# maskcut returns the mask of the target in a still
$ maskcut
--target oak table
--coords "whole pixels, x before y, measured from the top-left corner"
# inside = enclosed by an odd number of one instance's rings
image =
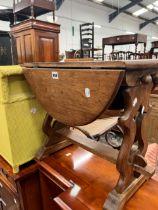
[[[148,146],[146,135],[148,115],[150,109],[149,102],[150,95],[154,87],[158,81],[158,60],[142,60],[140,61],[88,62],[48,63],[41,63],[27,64],[24,70],[25,76],[37,98],[48,114],[46,116],[43,126],[43,131],[48,135],[48,142],[38,155],[39,159],[68,145],[66,138],[71,141],[102,157],[112,159],[117,159],[116,163],[116,167],[120,175],[117,184],[109,194],[102,208],[110,210],[115,209],[122,209],[127,200],[134,194],[143,183],[153,175],[154,170],[148,166],[144,157]],[[112,148],[102,143],[95,141],[95,137],[106,132],[109,127],[105,115],[106,111],[114,108],[119,109],[123,110],[119,116],[115,116],[113,125],[117,124],[122,128],[124,136],[122,145],[119,152]]]

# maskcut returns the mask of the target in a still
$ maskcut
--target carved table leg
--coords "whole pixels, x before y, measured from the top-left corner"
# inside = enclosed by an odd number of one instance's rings
[[[119,123],[122,128],[124,132],[124,138],[118,157],[116,165],[118,171],[119,171],[120,175],[119,179],[114,189],[110,192],[106,201],[104,205],[104,210],[121,210],[127,201],[138,189],[144,182],[144,181],[152,176],[154,172],[154,170],[147,166],[147,164],[144,158],[147,148],[146,126],[147,122],[147,117],[149,110],[149,99],[150,95],[153,85],[151,76],[147,76],[141,81],[143,82],[139,86],[127,88],[124,93],[125,107],[124,115],[120,118]]]
[[[51,117],[50,115],[46,114],[43,124],[42,128],[44,133],[48,136],[46,140],[46,142],[44,146],[40,149],[36,156],[37,159],[40,160],[46,157],[54,152],[55,152],[71,144],[68,140],[59,138],[57,134],[56,135],[56,130],[60,129],[61,128],[66,127],[61,123],[60,123],[56,120]]]

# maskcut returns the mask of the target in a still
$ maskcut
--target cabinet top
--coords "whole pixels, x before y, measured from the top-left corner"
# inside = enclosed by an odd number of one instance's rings
[[[39,20],[33,19],[30,19],[26,20],[17,24],[11,26],[11,31],[14,32],[20,32],[31,29],[35,29],[40,30],[49,31],[57,33],[60,33],[60,25],[55,23],[51,23]]]

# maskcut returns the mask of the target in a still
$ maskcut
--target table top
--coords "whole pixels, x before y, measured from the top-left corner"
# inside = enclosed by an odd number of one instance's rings
[[[149,69],[152,71],[157,70],[158,70],[158,60],[156,59],[145,59],[141,60],[130,60],[112,61],[90,61],[84,62],[80,61],[76,62],[68,62],[70,63],[64,62],[47,62],[29,63],[25,63],[24,65],[25,67],[37,69],[38,68],[64,68],[64,69],[68,68],[72,69],[79,68],[85,69],[83,68],[90,69],[98,68],[103,69],[119,69],[129,71],[143,71]]]
[[[101,210],[108,193],[112,190],[116,183],[119,175],[114,164],[95,155],[77,146],[72,145],[52,155],[39,163],[43,167],[47,170],[50,170],[51,176],[57,177],[58,172],[60,175],[59,179],[62,183],[62,176],[64,181],[66,180],[71,183],[74,182],[74,187],[68,189],[62,193],[55,199],[57,203],[61,206],[67,206],[72,209],[79,210]],[[158,182],[151,179],[142,186],[135,194],[130,200],[125,207],[125,210],[138,210],[142,209],[147,210],[153,210],[158,209],[158,201],[157,197],[158,193]]]
[[[97,119],[110,105],[113,101],[121,85],[132,86],[140,85],[140,79],[145,75],[157,73],[158,69],[158,60],[144,60],[142,61],[137,61],[91,62],[81,62],[49,63],[45,63],[27,64],[24,70],[25,76],[38,100],[49,115],[53,117],[63,124],[71,126],[78,126],[90,123]]]

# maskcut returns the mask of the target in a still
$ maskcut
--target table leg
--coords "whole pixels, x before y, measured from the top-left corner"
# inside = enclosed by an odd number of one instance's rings
[[[146,43],[144,43],[144,53],[146,53]]]
[[[106,45],[102,44],[102,59],[104,62],[104,56],[105,50],[105,46]]]
[[[46,114],[43,124],[43,128],[42,126],[43,131],[47,136],[46,142],[42,148],[41,148],[37,154],[36,158],[39,160],[40,160],[59,150],[71,144],[70,143],[70,142],[65,139],[61,139],[61,138],[57,136],[56,131],[57,130],[62,128],[65,127],[62,123],[60,123],[56,120],[52,118],[49,114]]]
[[[119,171],[120,175],[119,179],[114,189],[110,192],[106,201],[104,205],[104,210],[121,210],[127,201],[138,189],[144,182],[144,181],[152,176],[155,171],[149,167],[146,162],[144,158],[147,148],[147,139],[146,132],[147,118],[149,110],[150,110],[149,101],[150,94],[153,87],[152,79],[151,76],[147,76],[142,79],[142,84],[136,87],[130,87],[126,89],[124,93],[125,109],[123,116],[120,119],[119,123],[122,128],[124,132],[124,138],[118,157],[116,165],[118,171]],[[133,143],[137,142],[137,146]]]
[[[137,44],[136,42],[135,47],[135,53],[137,53],[138,42]]]

